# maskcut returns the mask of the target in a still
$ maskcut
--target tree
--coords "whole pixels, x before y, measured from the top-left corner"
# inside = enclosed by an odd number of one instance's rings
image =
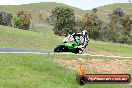
[[[115,8],[117,9],[113,10],[112,14],[109,14],[110,24],[112,29],[114,30],[118,29],[122,29],[122,19],[125,14],[121,8]]]
[[[27,11],[21,11],[19,12],[18,13],[16,18],[15,16],[13,20],[14,22],[14,27],[21,29],[27,30],[28,28],[29,30],[30,25],[30,21],[32,17],[31,18],[31,13]]]
[[[84,16],[83,20],[82,29],[85,30],[83,29],[87,30],[90,37],[91,38],[95,39],[99,39],[99,35],[100,37],[99,32],[99,31],[101,28],[102,22],[98,17],[97,15],[92,13],[93,14],[88,13]]]
[[[124,33],[128,35],[129,35],[131,23],[130,18],[130,16],[126,15],[122,10],[121,8],[116,8],[118,9],[113,10],[113,12],[110,19],[110,24],[112,29],[115,30],[119,30],[119,32],[123,34]]]
[[[97,8],[93,8],[92,11],[95,13],[98,11]]]
[[[15,17],[13,18],[14,26],[15,28],[19,28],[22,29],[21,26],[22,23],[20,22],[22,22],[20,17]]]
[[[108,39],[110,41],[122,43],[127,43],[129,39],[130,33],[130,29],[131,23],[130,16],[126,15],[121,8],[118,8],[114,10],[113,11],[111,15],[110,22],[110,27],[108,33],[109,34]]]
[[[123,30],[126,35],[129,35],[130,31],[131,23],[130,17],[127,15],[125,15],[122,20],[123,21],[122,24],[123,26]]]
[[[70,34],[74,32],[75,30],[74,31],[75,21],[75,17],[74,10],[69,7],[65,7],[59,6],[60,7],[56,7],[56,8],[52,10],[52,17],[51,15],[54,27],[54,29],[53,29],[55,34],[60,35],[63,33],[69,34],[70,32]]]
[[[12,26],[12,14],[10,14],[6,12],[0,12],[0,25],[11,26]]]
[[[115,8],[117,9],[113,10],[113,14],[115,14],[121,17],[125,14],[121,8]]]

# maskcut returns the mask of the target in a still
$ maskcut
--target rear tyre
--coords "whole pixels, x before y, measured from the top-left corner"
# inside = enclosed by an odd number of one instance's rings
[[[58,45],[54,50],[54,52],[61,52],[61,45]]]
[[[69,52],[69,51],[68,47],[67,47],[63,45],[58,45],[54,50],[54,52]]]

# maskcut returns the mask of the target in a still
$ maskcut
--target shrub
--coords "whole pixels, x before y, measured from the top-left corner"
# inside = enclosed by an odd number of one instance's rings
[[[12,26],[12,14],[10,14],[6,12],[0,12],[0,25],[11,26]]]
[[[90,38],[95,39],[99,39],[100,37],[100,36],[99,32],[101,28],[102,22],[95,13],[89,14],[91,13],[88,13],[84,16],[83,21],[82,27],[83,31],[84,29],[88,31],[88,36],[89,34]]]
[[[31,14],[31,13],[27,11],[21,11],[19,12],[18,13],[16,18],[15,16],[13,20],[14,22],[14,27],[21,29],[27,30],[27,28],[28,30],[30,26]]]
[[[70,32],[70,34],[74,32],[75,30],[74,31],[75,21],[75,17],[74,10],[69,7],[65,7],[59,6],[60,7],[55,7],[57,8],[53,9],[52,14],[51,18],[52,16],[52,21],[54,22],[53,25],[54,25],[54,29],[53,29],[55,34],[57,35],[61,35],[63,33],[69,34]]]

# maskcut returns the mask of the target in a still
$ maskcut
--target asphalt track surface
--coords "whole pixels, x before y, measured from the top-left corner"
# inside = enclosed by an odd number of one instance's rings
[[[0,54],[6,54],[10,53],[15,54],[41,54],[45,55],[52,54],[63,54],[61,55],[66,54],[70,54],[74,55],[74,53],[62,53],[64,52],[61,53],[49,52],[37,50],[29,50],[23,49],[9,48],[0,48]],[[89,56],[102,57],[116,58],[131,58],[132,60],[132,57],[128,57],[116,56],[110,56],[100,55],[86,54],[77,54],[75,55],[85,56]]]

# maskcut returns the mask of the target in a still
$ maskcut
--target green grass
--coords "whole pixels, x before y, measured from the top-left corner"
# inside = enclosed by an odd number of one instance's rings
[[[97,59],[99,58],[107,60],[113,60],[112,58],[98,57],[85,56],[67,55],[45,55],[25,54],[0,54],[0,88],[129,88],[129,86],[128,85],[118,84],[89,84],[84,86],[80,86],[76,83],[75,79],[76,75],[76,72],[69,69],[61,66],[52,62],[51,60],[55,58],[56,59],[74,59],[78,58],[93,59]],[[55,35],[51,29],[45,28],[40,30],[38,29],[26,31],[20,29],[2,26],[0,26],[0,48],[17,48],[35,50],[53,51],[53,50],[56,46],[62,42],[62,38]],[[111,53],[115,55],[126,56],[132,56],[132,45],[130,45],[114,43],[105,42],[90,40],[89,44],[86,50],[88,52],[89,50],[100,51]],[[37,14],[41,13],[46,19],[51,11],[51,10],[57,6],[67,6],[63,4],[51,3],[37,3],[39,4],[20,5],[18,6],[14,5],[10,6],[8,5],[0,6],[0,11],[6,11],[15,14],[22,9],[31,11],[33,14],[37,13]],[[97,13],[99,17],[105,21],[106,21],[107,13],[111,13],[112,10],[118,7],[124,8],[122,9],[126,11],[126,13],[130,15],[132,11],[131,8],[132,4],[111,4],[113,5],[103,6],[98,8],[98,12]],[[83,17],[86,12],[77,8],[72,7],[75,11],[76,16],[81,17]]]
[[[49,59],[52,58],[57,57],[52,55],[42,55],[24,54],[0,54],[0,88],[124,88],[125,87],[130,88],[126,85],[118,84],[90,84],[83,86],[82,87],[77,84],[75,79],[76,75],[76,73],[75,71],[71,71],[70,69],[62,67],[54,63]],[[61,54],[61,56],[56,56],[59,58],[63,59]]]
[[[87,49],[88,50],[102,51],[110,53],[115,55],[124,56],[132,56],[132,45],[122,44],[117,43],[105,42],[91,40],[89,43],[89,45]]]
[[[56,47],[56,46],[60,40],[60,38],[58,36],[54,35],[52,31],[48,29],[44,29],[45,31],[45,33],[36,32],[23,30],[9,27],[1,26],[0,27],[0,47],[11,48],[20,48],[25,49],[38,50],[53,51],[53,48]]]
[[[62,43],[62,40],[63,38],[56,36],[51,29],[40,29],[42,30],[37,29],[33,31],[28,31],[14,28],[2,26],[0,26],[0,47],[7,48],[19,48],[24,49],[37,50],[52,51],[53,53],[53,50],[57,45]],[[93,50],[98,51],[102,51],[114,54],[114,55],[127,56],[132,56],[132,45],[121,44],[115,43],[105,42],[90,40],[89,44],[86,50],[85,51]]]

